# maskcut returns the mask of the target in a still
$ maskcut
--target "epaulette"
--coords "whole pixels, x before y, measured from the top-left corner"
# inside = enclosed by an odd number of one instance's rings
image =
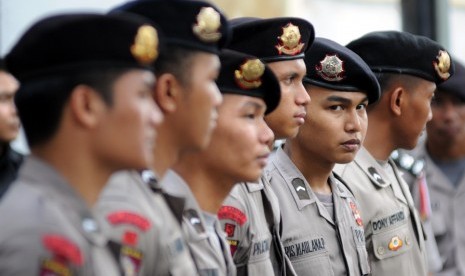
[[[411,155],[403,150],[397,150],[393,151],[390,157],[395,163],[398,167],[414,176],[415,177],[419,177],[422,172],[423,172],[425,165],[425,160],[422,158],[416,158]]]

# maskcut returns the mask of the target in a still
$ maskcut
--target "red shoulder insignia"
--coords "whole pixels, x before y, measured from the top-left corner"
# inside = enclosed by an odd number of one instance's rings
[[[73,242],[66,237],[56,234],[52,234],[43,236],[42,241],[45,248],[52,252],[57,258],[65,260],[79,266],[83,265],[84,261],[82,253],[79,247]]]
[[[121,224],[130,224],[135,226],[145,232],[146,231],[151,227],[151,225],[148,219],[138,214],[132,212],[126,211],[120,211],[118,212],[114,212],[108,215],[107,219],[110,223],[114,225]]]
[[[223,219],[228,219],[234,221],[240,225],[241,227],[247,220],[247,218],[245,214],[240,210],[232,206],[222,206],[219,211],[218,213],[218,217],[221,221]]]

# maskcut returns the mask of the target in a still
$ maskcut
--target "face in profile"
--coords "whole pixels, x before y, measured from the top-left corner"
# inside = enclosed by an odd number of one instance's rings
[[[281,90],[281,99],[279,105],[274,111],[267,115],[265,119],[267,123],[274,132],[277,139],[291,138],[296,136],[300,127],[308,116],[306,116],[306,111],[305,106],[309,103],[310,98],[302,83],[303,78],[306,72],[306,68],[303,59],[297,59],[295,60],[281,61],[269,63],[268,65],[279,81]]]
[[[113,85],[113,101],[112,105],[105,105],[101,113],[99,125],[94,141],[96,149],[101,157],[112,163],[112,167],[119,169],[140,169],[147,168],[151,162],[156,132],[156,127],[161,123],[163,116],[160,110],[155,103],[152,95],[155,83],[155,77],[151,72],[144,70],[130,70],[119,77]]]
[[[14,97],[19,85],[15,78],[10,74],[4,71],[0,71],[0,142],[9,142],[13,140],[17,137],[19,129],[20,124],[16,108],[14,102]]]
[[[266,105],[262,99],[254,97],[231,94],[225,94],[223,102],[219,108],[218,124],[213,133],[211,142],[207,149],[201,155],[208,168],[213,173],[221,174],[226,179],[231,180],[235,183],[245,181],[255,181],[259,178],[266,163],[270,151],[268,145],[274,138],[273,133],[264,120],[264,114],[266,109]]]
[[[206,53],[198,53],[193,57],[191,62],[192,66],[189,71],[190,74],[188,83],[184,85],[183,98],[180,103],[178,108],[182,115],[178,117],[178,121],[181,125],[184,144],[191,149],[202,149],[206,147],[210,140],[212,131],[215,128],[218,115],[217,109],[223,99],[215,81],[218,76],[220,68],[220,62],[217,55]]]
[[[399,137],[401,137],[401,148],[409,149],[413,149],[416,145],[421,134],[424,130],[427,122],[432,119],[431,103],[433,98],[436,87],[435,83],[415,77],[410,77],[414,81],[415,81],[413,85],[404,86],[405,92],[404,105],[402,117],[402,124]]]
[[[310,103],[307,107],[307,118],[304,124],[301,128],[296,138],[297,144],[304,152],[320,162],[330,165],[337,163],[347,163],[352,161],[362,144],[366,134],[368,123],[366,108],[368,101],[366,93],[358,92],[348,92],[336,91],[309,85],[307,89],[312,99]]]
[[[454,94],[444,91],[440,91],[435,94],[435,98],[432,102],[432,110],[433,118],[427,125],[428,140],[434,141],[433,145],[449,145],[465,141],[465,99]]]

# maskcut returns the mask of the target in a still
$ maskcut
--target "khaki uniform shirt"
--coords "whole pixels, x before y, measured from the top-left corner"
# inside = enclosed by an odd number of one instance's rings
[[[365,227],[366,244],[371,264],[372,275],[409,275],[422,276],[427,274],[426,256],[423,230],[417,212],[414,207],[412,198],[407,185],[400,175],[396,166],[391,161],[386,165],[392,167],[394,175],[392,175],[375,160],[363,146],[352,163],[341,165],[337,165],[334,171],[344,179],[351,189],[360,205],[360,210]]]
[[[276,156],[265,170],[269,173],[271,185],[277,196],[281,207],[283,228],[282,239],[285,250],[293,265],[298,275],[365,275],[370,272],[365,245],[363,225],[360,217],[358,205],[351,193],[343,183],[334,177],[330,177],[330,182],[334,207],[334,219],[329,213],[327,209],[318,199],[303,176],[282,149],[278,149]]]
[[[194,261],[201,276],[231,276],[236,275],[236,269],[232,259],[228,243],[226,241],[224,232],[220,226],[219,221],[216,221],[215,227],[216,233],[219,239],[220,248],[218,248],[216,241],[211,240],[206,230],[206,225],[202,210],[187,184],[178,174],[173,171],[169,171],[161,182],[162,187],[171,195],[185,198],[186,202],[183,214],[182,223],[182,228],[185,239],[193,257]]]
[[[0,237],[0,275],[16,275],[20,276],[31,275],[80,275],[84,276],[119,275],[118,266],[107,246],[107,241],[100,231],[99,226],[84,202],[72,188],[51,166],[34,156],[30,156],[26,160],[19,172],[18,179],[3,198],[0,207],[0,220],[1,224]]]
[[[105,234],[122,245],[118,252],[125,275],[195,275],[196,268],[183,238],[180,223],[175,217],[154,178],[152,182],[144,181],[140,173],[133,171],[122,171],[113,175],[104,190],[95,209],[97,216],[102,224]]]
[[[281,219],[278,199],[272,190],[264,175],[258,183],[240,183],[235,186],[221,208],[218,214],[221,224],[226,233],[226,237],[229,243],[239,275],[296,275],[288,258],[284,253],[284,249],[279,234],[279,228]]]
[[[446,275],[465,275],[465,175],[461,178],[460,183],[456,189],[445,174],[435,164],[431,158],[427,153],[424,144],[411,153],[417,158],[422,158],[425,162],[425,173],[426,180],[429,190],[432,213],[430,218],[432,229],[441,258],[443,268],[437,275],[445,276]],[[415,203],[419,207],[419,194],[418,189],[412,189]],[[410,185],[414,184],[410,181]]]

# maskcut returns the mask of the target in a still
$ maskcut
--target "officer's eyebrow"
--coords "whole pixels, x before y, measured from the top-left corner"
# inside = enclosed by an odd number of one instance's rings
[[[341,96],[330,96],[326,98],[327,101],[336,102],[338,102],[346,104],[352,104],[352,100]],[[366,96],[359,102],[362,103],[369,100],[367,96]]]
[[[255,101],[248,101],[243,104],[243,107],[247,107],[250,106],[258,110],[266,109],[266,105],[264,103],[260,103]]]

